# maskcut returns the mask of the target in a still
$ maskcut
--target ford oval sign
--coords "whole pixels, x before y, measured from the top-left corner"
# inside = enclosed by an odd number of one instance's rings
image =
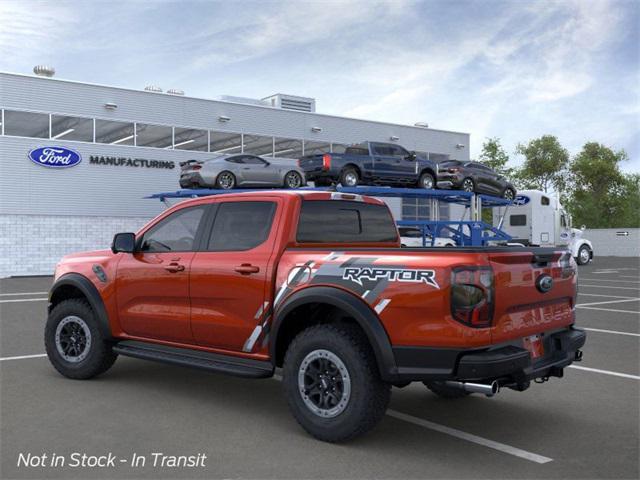
[[[78,164],[83,160],[80,154],[70,149],[63,147],[47,147],[41,147],[31,150],[28,155],[29,159],[33,162],[44,167],[55,168],[67,168],[72,167]]]
[[[528,196],[524,195],[517,195],[513,202],[513,205],[517,206],[521,206],[525,205],[529,203],[530,199]]]

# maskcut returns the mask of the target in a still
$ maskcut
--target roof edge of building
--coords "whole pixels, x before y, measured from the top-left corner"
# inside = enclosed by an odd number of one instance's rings
[[[43,81],[55,81],[96,87],[113,89],[149,95],[161,95],[167,98],[185,99],[186,98],[215,103],[242,105],[250,108],[267,109],[273,111],[283,111],[288,113],[304,115],[309,115],[349,120],[401,127],[424,131],[430,131],[470,136],[470,132],[432,128],[428,128],[411,125],[350,117],[314,112],[306,112],[277,108],[273,107],[221,100],[211,99],[186,95],[174,95],[163,93],[110,85],[59,78],[42,77],[34,75],[4,71],[0,71],[0,75],[5,75],[28,78]]]

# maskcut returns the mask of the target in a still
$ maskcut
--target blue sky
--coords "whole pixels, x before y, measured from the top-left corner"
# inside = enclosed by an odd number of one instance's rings
[[[477,155],[485,138],[498,136],[512,156],[516,144],[547,133],[556,135],[571,153],[577,153],[585,141],[595,140],[630,154],[624,170],[640,172],[640,2],[634,0],[519,1],[326,1],[322,2],[160,1],[0,1],[0,70],[29,74],[34,64],[54,64],[59,78],[138,88],[150,84],[186,90],[187,95],[209,98],[224,94],[259,98],[278,92],[315,97],[318,112],[406,124],[425,121],[432,127],[472,133],[471,155]]]

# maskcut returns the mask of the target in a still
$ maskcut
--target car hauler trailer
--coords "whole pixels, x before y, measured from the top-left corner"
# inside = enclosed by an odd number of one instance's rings
[[[538,190],[525,190],[519,192],[512,205],[507,208],[498,208],[493,210],[493,225],[506,233],[512,238],[512,242],[528,246],[554,247],[563,246],[570,250],[579,265],[588,264],[593,258],[594,253],[592,244],[589,240],[582,238],[584,227],[580,229],[572,228],[572,221],[571,217],[561,204],[558,198]]]

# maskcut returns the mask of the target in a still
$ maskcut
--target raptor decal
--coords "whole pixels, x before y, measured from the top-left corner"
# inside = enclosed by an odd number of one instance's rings
[[[342,278],[356,283],[362,286],[362,280],[380,281],[381,280],[396,281],[400,282],[425,283],[439,289],[439,286],[435,279],[435,270],[429,270],[408,269],[396,268],[353,267],[344,268]]]

